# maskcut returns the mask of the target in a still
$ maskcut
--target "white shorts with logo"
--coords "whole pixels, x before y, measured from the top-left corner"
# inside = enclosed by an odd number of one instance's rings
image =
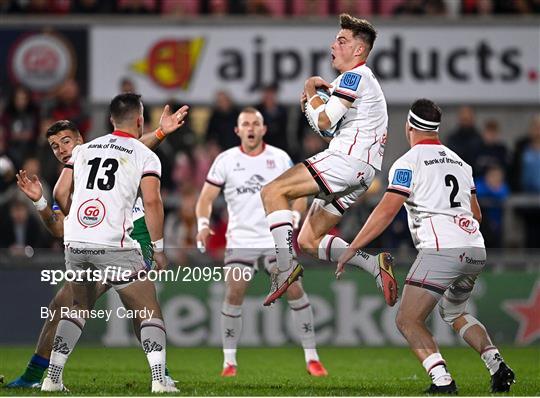
[[[326,210],[333,214],[340,216],[357,200],[360,195],[367,191],[374,178],[377,170],[370,165],[360,160],[340,152],[327,149],[307,159],[303,162],[320,188],[320,192],[314,202],[319,204]]]
[[[269,274],[276,265],[276,257],[275,248],[227,248],[225,252],[224,261],[224,265],[227,267],[233,267],[248,268],[256,272],[262,269]]]
[[[479,247],[466,247],[464,248],[428,249],[421,249],[406,278],[405,284],[420,287],[426,289],[438,299],[447,291],[454,292],[466,293],[470,294],[474,286],[474,282],[483,269],[486,263],[486,253],[485,248]]]
[[[99,283],[106,283],[112,286],[117,290],[125,287],[137,280],[139,272],[147,270],[145,261],[140,248],[130,248],[108,247],[100,246],[94,243],[78,242],[70,242],[65,244],[65,255],[66,269],[78,273],[84,272],[88,269],[97,271],[92,277],[92,281]],[[78,283],[84,283],[83,280]]]

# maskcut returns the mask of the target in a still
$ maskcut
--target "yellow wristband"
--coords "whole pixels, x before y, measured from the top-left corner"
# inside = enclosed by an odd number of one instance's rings
[[[166,136],[160,128],[158,128],[155,132],[155,136],[159,141],[163,141],[164,140]]]

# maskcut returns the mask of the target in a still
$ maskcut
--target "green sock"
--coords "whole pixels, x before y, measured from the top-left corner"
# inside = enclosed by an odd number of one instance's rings
[[[29,362],[25,371],[21,377],[25,380],[31,382],[41,382],[43,376],[49,365],[49,360],[38,355],[34,354]]]

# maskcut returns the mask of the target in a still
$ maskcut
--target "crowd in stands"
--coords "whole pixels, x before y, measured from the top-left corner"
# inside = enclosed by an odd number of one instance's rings
[[[52,238],[44,229],[31,203],[17,188],[15,174],[17,170],[24,169],[41,179],[46,198],[50,200],[52,189],[62,168],[52,153],[45,137],[45,131],[55,120],[66,119],[74,121],[86,141],[112,128],[107,118],[98,126],[92,126],[91,109],[80,94],[78,83],[70,78],[51,95],[36,100],[34,94],[21,85],[1,91],[6,94],[0,101],[0,216],[3,221],[0,231],[0,248],[9,248],[12,254],[25,255],[25,246],[61,249],[61,242]],[[496,117],[490,118],[480,127],[476,121],[474,109],[465,105],[459,111],[459,122],[453,131],[442,132],[445,143],[474,168],[477,192],[484,214],[482,228],[488,247],[503,247],[505,203],[512,194],[523,193],[540,196],[540,113],[523,125],[524,135],[510,148],[502,138],[503,132]],[[195,247],[196,223],[194,211],[195,203],[211,164],[220,152],[237,145],[239,141],[233,132],[239,108],[225,91],[216,92],[214,104],[204,107],[207,111],[203,130],[195,128],[195,116],[201,113],[196,106],[192,107],[189,120],[180,133],[174,133],[165,140],[156,151],[162,162],[162,192],[166,206],[166,246],[184,249]],[[266,142],[286,150],[296,162],[322,150],[326,145],[317,135],[312,133],[302,114],[295,107],[279,104],[278,97],[279,86],[271,85],[261,89],[258,108],[263,114],[268,128]],[[384,191],[386,181],[382,175],[374,182],[371,190],[347,213],[337,231],[346,239],[352,239]],[[519,210],[525,230],[523,246],[540,248],[539,235],[535,230],[540,221],[540,206],[526,206]],[[397,218],[388,232],[377,241],[379,247],[396,247],[411,244],[404,210]],[[225,244],[224,234],[227,220],[225,203],[221,200],[216,205],[213,214],[213,223],[216,234],[212,238],[210,251],[218,257]],[[157,127],[162,105],[152,110],[150,106],[145,108],[146,132]],[[136,91],[133,81],[126,78],[119,83],[119,90],[125,92]],[[183,251],[171,248],[173,259],[182,260]],[[170,99],[171,108],[177,109],[181,105]]]
[[[267,16],[280,18],[290,16],[294,17],[303,16],[326,17],[344,12],[367,17],[376,16],[423,15],[456,17],[463,15],[488,15],[540,13],[540,0],[112,0],[0,0],[0,13],[21,14],[55,14],[59,15],[74,14],[164,15],[169,16],[193,16],[206,15],[215,16],[246,15]]]

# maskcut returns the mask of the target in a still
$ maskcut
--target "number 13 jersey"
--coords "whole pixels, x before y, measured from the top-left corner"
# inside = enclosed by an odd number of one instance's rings
[[[73,168],[73,183],[74,189],[70,211],[64,222],[64,241],[94,243],[97,249],[101,246],[132,248],[140,247],[138,243],[130,237],[133,226],[133,207],[136,200],[141,179],[148,176],[160,178],[161,172],[161,164],[157,155],[135,138],[123,132],[116,131],[74,148],[71,159],[65,166]]]
[[[437,140],[425,140],[419,142],[393,164],[389,173],[389,183],[387,191],[399,194],[407,197],[405,204],[408,215],[409,228],[416,248],[433,248],[438,250],[442,248],[477,247],[484,247],[484,241],[479,229],[479,224],[473,217],[471,209],[471,195],[476,192],[472,174],[472,168],[455,153],[443,145]]]

